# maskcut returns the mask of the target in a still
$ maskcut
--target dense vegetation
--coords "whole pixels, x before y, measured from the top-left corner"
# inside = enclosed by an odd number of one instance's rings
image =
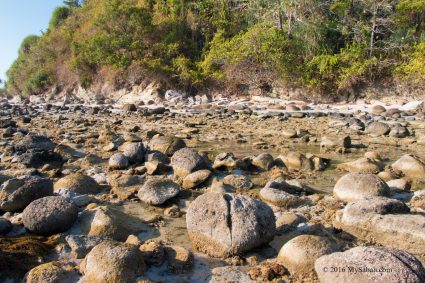
[[[253,84],[267,89],[272,81],[279,81],[311,88],[324,93],[339,94],[376,81],[399,80],[419,85],[425,82],[425,0],[201,0],[87,0],[82,3],[77,0],[69,0],[54,11],[48,29],[40,36],[29,36],[23,42],[19,52],[19,57],[9,69],[7,87],[9,93],[26,95],[42,93],[52,86],[66,87],[80,85],[87,88],[100,79],[117,87],[124,87],[130,81],[134,83],[147,75],[165,78],[177,87],[190,91],[194,91],[221,86],[232,92],[242,91],[244,86]]]

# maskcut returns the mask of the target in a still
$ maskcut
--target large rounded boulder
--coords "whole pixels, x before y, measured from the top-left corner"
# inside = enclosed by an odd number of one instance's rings
[[[33,201],[40,198],[47,196],[53,195],[53,183],[50,179],[35,177],[27,177],[19,179],[11,179],[7,181],[3,185],[3,189],[0,190],[0,210],[12,212],[22,210]]]
[[[351,283],[370,282],[395,283],[402,282],[416,283],[425,282],[425,271],[420,261],[413,256],[406,252],[394,249],[379,247],[356,247],[344,252],[339,252],[323,256],[316,260],[315,265],[315,270],[319,278],[320,282],[334,283],[341,282],[353,282]]]
[[[146,268],[144,262],[143,255],[137,246],[111,241],[105,241],[93,248],[87,255],[81,264],[80,269],[84,275],[83,278],[84,282],[97,283],[102,283],[106,282],[111,283],[121,283],[134,282],[137,277],[142,276]]]
[[[146,203],[154,205],[160,205],[167,201],[167,200],[172,198],[178,194],[180,190],[180,186],[171,180],[165,177],[157,176],[159,177],[150,177],[144,184],[139,191],[138,194],[139,199]]]
[[[195,150],[188,148],[184,148],[179,150],[174,153],[171,159],[171,165],[174,171],[174,175],[178,177],[183,178],[193,172],[204,169],[208,169],[208,166],[206,162],[203,157],[198,154]]]
[[[49,235],[66,231],[71,227],[78,217],[78,210],[75,204],[71,203],[66,198],[55,196],[50,196],[35,200],[24,209],[22,217],[24,226],[33,233],[43,235]]]
[[[389,133],[391,129],[389,125],[385,123],[381,122],[372,122],[366,127],[365,132],[369,134],[373,137],[377,137],[385,135]]]
[[[417,157],[413,155],[407,154],[405,155],[404,155],[399,159],[391,165],[394,170],[402,173],[407,177],[411,179],[425,179],[425,164]]]
[[[386,183],[381,179],[375,175],[371,174],[350,173],[340,178],[336,184],[335,184],[333,192],[336,197],[343,201],[350,202],[364,199],[369,197],[382,196],[389,196],[390,192],[390,189]]]
[[[187,228],[193,247],[197,250],[213,257],[225,257],[241,254],[254,248],[268,243],[274,238],[275,232],[275,217],[271,208],[265,204],[257,200],[252,199],[246,196],[231,194],[209,193],[205,193],[194,200],[188,208],[186,216]]]
[[[80,194],[95,194],[100,192],[101,188],[95,180],[89,176],[79,173],[74,173],[76,174],[71,174],[64,177],[58,180],[54,185],[55,191],[64,190],[74,192]]]
[[[281,262],[293,273],[305,273],[310,271],[314,269],[314,264],[317,259],[324,255],[332,253],[338,251],[337,245],[333,243],[325,237],[316,236],[312,235],[302,235],[294,238],[287,242],[280,250],[278,256],[277,260]]]

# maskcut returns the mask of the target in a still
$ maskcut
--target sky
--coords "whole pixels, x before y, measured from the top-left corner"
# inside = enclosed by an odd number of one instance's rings
[[[19,47],[23,39],[28,35],[33,34],[40,35],[42,31],[46,30],[51,15],[55,7],[62,5],[63,0],[0,0],[0,27],[2,27],[0,34],[0,79],[5,80],[6,78],[6,72],[9,67],[17,57]]]

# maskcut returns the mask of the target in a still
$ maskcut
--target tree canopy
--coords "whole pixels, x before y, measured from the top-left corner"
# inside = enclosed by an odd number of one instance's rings
[[[53,85],[79,84],[87,88],[105,72],[109,74],[106,79],[116,80],[117,74],[136,67],[145,73],[156,74],[167,78],[177,87],[195,91],[220,86],[236,92],[239,85],[271,83],[272,79],[295,84],[335,95],[362,85],[385,79],[399,79],[422,85],[425,79],[424,49],[425,39],[425,1],[420,0],[177,0],[69,0],[53,12],[48,31],[40,37],[32,36],[24,39],[18,58],[8,71],[8,89],[11,93],[38,94]]]

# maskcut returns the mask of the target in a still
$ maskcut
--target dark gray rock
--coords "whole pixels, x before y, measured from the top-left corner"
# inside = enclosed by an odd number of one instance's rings
[[[10,212],[22,210],[33,201],[40,198],[53,195],[53,182],[48,179],[36,177],[27,177],[19,179],[11,179],[5,182],[1,191],[0,189],[0,209],[6,211],[10,211]]]
[[[74,223],[78,216],[78,211],[77,206],[66,199],[62,197],[51,196],[38,199],[33,202],[24,209],[22,217],[24,225],[27,229],[36,234],[45,235],[49,235],[67,231]]]

